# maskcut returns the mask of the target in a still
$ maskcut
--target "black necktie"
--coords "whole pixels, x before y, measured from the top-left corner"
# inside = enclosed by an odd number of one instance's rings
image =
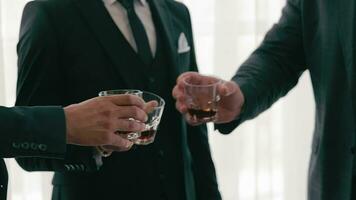
[[[134,9],[134,0],[118,0],[126,10],[127,12],[129,21],[137,47],[137,51],[139,55],[142,59],[145,64],[148,65],[152,63],[153,58],[149,43],[149,41],[144,27],[141,21],[137,15]]]

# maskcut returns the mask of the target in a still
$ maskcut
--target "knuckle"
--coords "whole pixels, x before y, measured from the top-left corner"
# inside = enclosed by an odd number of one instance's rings
[[[102,97],[100,98],[102,99],[98,99],[98,104],[102,107],[106,107],[109,101],[109,96],[104,96]]]
[[[172,96],[175,97],[176,97],[177,90],[177,86],[176,85],[172,91]]]
[[[101,110],[102,115],[107,116],[110,114],[110,110],[108,106],[105,104],[101,104],[103,105],[99,106],[100,108],[100,112]]]
[[[128,121],[128,129],[131,130],[135,130],[136,126],[136,122],[132,121]]]
[[[113,118],[115,114],[115,113],[111,106],[105,106],[105,108],[103,108],[103,114],[105,117],[105,119],[109,120]]]
[[[133,95],[128,95],[127,97],[127,101],[129,104],[133,104],[135,101],[135,96]]]
[[[111,132],[109,131],[104,131],[101,135],[101,143],[105,144],[109,144],[111,140]]]
[[[179,103],[177,101],[175,104],[177,110],[179,110]]]
[[[143,114],[141,110],[137,107],[134,108],[134,113],[135,117],[140,118],[142,115]]]
[[[115,128],[115,122],[116,121],[112,120],[110,117],[106,119],[102,124],[103,128],[104,128],[104,130],[109,132],[116,131],[114,130]]]
[[[108,131],[106,130],[110,130],[111,126],[111,124],[109,120],[104,120],[106,121],[102,122],[102,128],[103,126],[104,130]]]

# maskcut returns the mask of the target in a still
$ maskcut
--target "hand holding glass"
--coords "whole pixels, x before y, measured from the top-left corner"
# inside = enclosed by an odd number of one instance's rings
[[[99,96],[106,96],[124,94],[129,94],[136,95],[142,98],[146,102],[146,106],[145,110],[148,116],[148,120],[145,123],[145,130],[142,132],[132,132],[122,131],[118,130],[116,133],[122,137],[129,140],[138,145],[146,145],[150,144],[154,141],[159,124],[164,110],[165,102],[162,98],[155,94],[148,92],[137,90],[123,89],[125,90],[119,90],[103,91],[99,93]],[[131,118],[127,120],[136,120]],[[152,102],[157,102],[153,104]]]
[[[146,103],[147,106],[145,110],[148,116],[148,120],[146,122],[146,126],[145,131],[141,132],[139,137],[135,139],[131,140],[133,142],[138,145],[147,145],[152,143],[155,139],[156,133],[158,129],[164,109],[165,103],[164,99],[157,95],[152,93],[143,91],[142,93],[142,97],[147,104]],[[150,105],[148,102],[153,102],[153,101],[157,102],[157,105],[155,106]]]
[[[142,91],[138,90],[125,89],[121,89],[119,90],[115,90],[103,91],[99,93],[99,96],[103,96],[120,95],[129,94],[138,96],[142,98]],[[126,131],[122,131],[118,130],[117,132],[116,130],[116,134],[120,135],[122,138],[130,140],[135,139],[139,137],[139,133]],[[136,119],[131,118],[127,120],[134,120]]]
[[[218,102],[220,98],[218,94],[217,87],[222,81],[218,79],[199,79],[192,77],[188,77],[183,80],[184,82],[185,99],[188,111],[188,117],[192,122],[197,123],[204,123],[213,121],[216,119],[217,109]]]

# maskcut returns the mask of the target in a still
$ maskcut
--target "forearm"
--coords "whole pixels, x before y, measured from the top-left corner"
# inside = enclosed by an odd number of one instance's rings
[[[24,10],[21,24],[20,37],[18,45],[18,65],[19,71],[17,87],[17,95],[16,106],[55,105],[60,105],[62,106],[67,104],[64,99],[66,95],[64,68],[61,65],[59,43],[53,16],[50,16],[44,1],[34,1],[27,4]],[[66,147],[66,154],[61,159],[37,158],[24,158],[18,159],[19,164],[26,170],[33,171],[65,171],[74,169],[67,169],[66,165],[72,165],[70,164],[81,165],[75,170],[83,171],[96,169],[91,148],[79,147],[74,147],[70,145]],[[48,127],[42,131],[50,137],[54,137],[53,130]],[[85,168],[80,166],[85,164]],[[67,128],[64,124],[63,129]]]
[[[276,59],[265,53],[256,52],[256,53],[252,55],[248,61],[243,64],[232,80],[238,84],[244,96],[245,101],[241,115],[237,118],[241,123],[257,116],[268,108],[279,99],[287,94],[297,83],[302,71],[298,72],[291,71],[286,67],[284,63],[279,63]]]
[[[30,172],[35,171],[44,171],[67,172],[86,172],[97,171],[100,166],[96,161],[94,157],[93,148],[89,147],[79,147],[68,145],[67,148],[67,152],[62,159],[52,158],[28,157],[16,158],[17,163],[25,170]]]

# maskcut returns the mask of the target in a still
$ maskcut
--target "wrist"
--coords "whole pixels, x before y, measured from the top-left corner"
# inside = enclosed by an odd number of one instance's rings
[[[107,157],[112,156],[110,155],[114,152],[111,150],[109,150],[102,146],[96,146],[95,148],[98,153],[103,157]]]
[[[68,106],[64,108],[65,119],[66,129],[66,142],[69,144],[73,144],[75,143],[74,132],[72,122],[72,106]]]

